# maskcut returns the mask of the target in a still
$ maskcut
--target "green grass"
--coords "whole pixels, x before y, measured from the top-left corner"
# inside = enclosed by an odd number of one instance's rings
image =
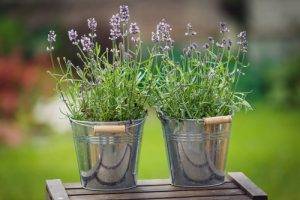
[[[299,168],[300,164],[299,154],[300,148],[300,110],[289,111],[279,110],[274,110],[265,104],[259,104],[254,112],[242,113],[236,116],[233,123],[233,128],[231,141],[229,150],[228,167],[228,171],[241,171],[245,173],[257,184],[261,187],[269,194],[270,198],[275,200],[284,199],[295,200],[300,198],[300,191],[298,187],[300,184],[300,172]],[[53,134],[52,136],[46,137],[37,137],[29,141],[16,149],[0,146],[0,199],[19,199],[44,199],[44,193],[45,189],[44,184],[45,179],[61,178],[64,182],[78,181],[78,176],[76,160],[71,134]],[[168,178],[168,170],[160,124],[154,115],[150,115],[146,123],[141,152],[141,156],[139,168],[139,179],[156,178]]]

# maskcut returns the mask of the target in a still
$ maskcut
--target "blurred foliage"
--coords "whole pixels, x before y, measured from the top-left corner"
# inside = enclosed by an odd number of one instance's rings
[[[4,17],[0,17],[0,47],[1,45],[0,52],[2,54],[6,54],[10,53],[13,49],[20,47],[21,43],[23,42],[25,38],[25,34],[24,27],[18,21],[10,19]]]
[[[275,67],[275,69],[270,69],[268,75],[267,79],[270,84],[270,89],[268,94],[268,98],[272,104],[278,107],[289,108],[293,108],[296,106],[300,106],[300,55],[296,56],[292,56],[287,59],[281,64]]]
[[[31,58],[38,54],[46,53],[46,45],[47,34],[50,28],[46,25],[38,27],[39,28],[32,29],[23,25],[22,21],[17,19],[4,17],[0,15],[0,55],[8,55],[12,53],[17,50],[22,52],[22,56],[26,59]],[[56,45],[61,46],[60,39]],[[56,27],[52,27],[56,29]]]
[[[0,16],[0,99],[0,142],[11,146],[15,146],[20,144],[24,136],[35,135],[40,132],[39,130],[42,126],[45,131],[47,127],[43,124],[38,124],[33,117],[32,112],[38,100],[42,97],[49,97],[52,93],[53,84],[44,67],[50,66],[48,56],[44,54],[41,48],[42,40],[45,40],[46,36],[46,29],[42,28],[39,30],[32,30],[24,27],[22,22],[15,19]]]
[[[15,50],[16,51],[8,55],[0,55],[0,134],[0,142],[13,146],[17,146],[21,143],[23,136],[29,136],[40,131],[34,131],[41,128],[42,126],[45,131],[45,127],[41,124],[38,124],[33,117],[33,111],[38,101],[41,97],[48,97],[52,94],[53,86],[52,81],[46,73],[46,69],[40,67],[49,65],[48,62],[48,58],[44,55],[36,56],[33,58],[24,60],[23,56],[19,51]]]
[[[253,65],[250,60],[250,67],[244,69],[244,73],[248,75],[242,77],[239,82],[238,87],[238,91],[248,92],[247,97],[248,101],[252,103],[261,99],[265,96],[266,88],[267,90],[267,85],[268,83],[266,81],[265,76],[267,69],[270,65],[266,59],[263,63],[265,64],[255,65]],[[261,67],[262,65],[267,66],[265,67]]]
[[[21,55],[18,51],[6,56],[0,56],[0,83],[2,87],[0,89],[0,118],[14,118],[19,109],[24,109],[24,113],[28,113],[35,104],[38,98],[41,94],[48,95],[51,86],[51,82],[47,75],[45,71],[46,70],[40,67],[49,65],[48,60],[44,55],[38,56],[32,59],[28,60],[24,60]]]

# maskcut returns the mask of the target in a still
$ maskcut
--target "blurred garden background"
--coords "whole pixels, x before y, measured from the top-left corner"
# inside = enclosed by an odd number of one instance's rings
[[[85,20],[89,17],[95,17],[100,23],[98,38],[105,47],[110,46],[108,21],[112,14],[117,11],[119,5],[125,3],[129,5],[132,17],[139,24],[143,34],[142,38],[145,44],[149,44],[151,31],[155,29],[155,24],[164,16],[173,27],[174,40],[184,45],[184,26],[190,21],[198,32],[199,40],[205,41],[207,36],[216,34],[218,21],[226,21],[230,26],[233,35],[242,30],[247,30],[249,41],[249,54],[248,59],[251,64],[239,87],[243,91],[250,91],[248,98],[253,105],[254,110],[237,114],[234,118],[227,171],[242,171],[267,192],[270,198],[275,200],[284,199],[295,200],[300,199],[300,169],[300,50],[300,1],[294,0],[184,0],[145,0],[141,1],[135,0],[123,1],[95,0],[76,1],[42,0],[38,1],[30,0],[21,1],[15,0],[0,1],[0,199],[44,199],[45,179],[61,178],[64,182],[79,182],[76,160],[71,131],[67,120],[59,111],[64,106],[53,90],[54,82],[45,72],[50,69],[50,61],[45,51],[47,34],[50,29],[54,29],[58,34],[58,43],[56,55],[70,57],[72,51],[65,32],[72,28],[78,28],[79,32],[83,32],[87,29]],[[154,112],[151,111],[145,126],[138,177],[142,179],[157,178],[165,178],[169,176],[161,128]]]

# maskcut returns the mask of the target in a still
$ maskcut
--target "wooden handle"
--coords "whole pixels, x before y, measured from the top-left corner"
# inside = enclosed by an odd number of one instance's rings
[[[229,123],[233,120],[232,119],[230,115],[226,116],[222,116],[212,117],[204,118],[204,124],[206,125],[221,124],[225,123]]]
[[[126,132],[126,128],[125,125],[101,125],[97,126],[94,126],[94,133],[101,133],[99,132],[104,133],[124,133]]]

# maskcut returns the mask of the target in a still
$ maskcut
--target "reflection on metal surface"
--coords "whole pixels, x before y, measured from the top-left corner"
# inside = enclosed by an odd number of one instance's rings
[[[197,186],[202,187],[220,184],[224,182],[225,176],[225,168],[230,132],[231,123],[212,124],[206,125],[204,124],[203,120],[180,120],[170,119],[164,116],[159,116],[163,126],[164,135],[167,151],[172,181],[172,184],[178,186],[193,187]]]
[[[131,188],[136,186],[136,180],[138,157],[144,119],[140,119],[140,120],[114,122],[87,122],[71,120],[75,146],[77,156],[78,164],[82,186],[85,188],[93,190],[118,189],[122,189]],[[94,132],[94,126],[108,126],[110,125],[114,126],[119,125],[125,125],[125,133],[119,132],[114,133],[110,132]]]

